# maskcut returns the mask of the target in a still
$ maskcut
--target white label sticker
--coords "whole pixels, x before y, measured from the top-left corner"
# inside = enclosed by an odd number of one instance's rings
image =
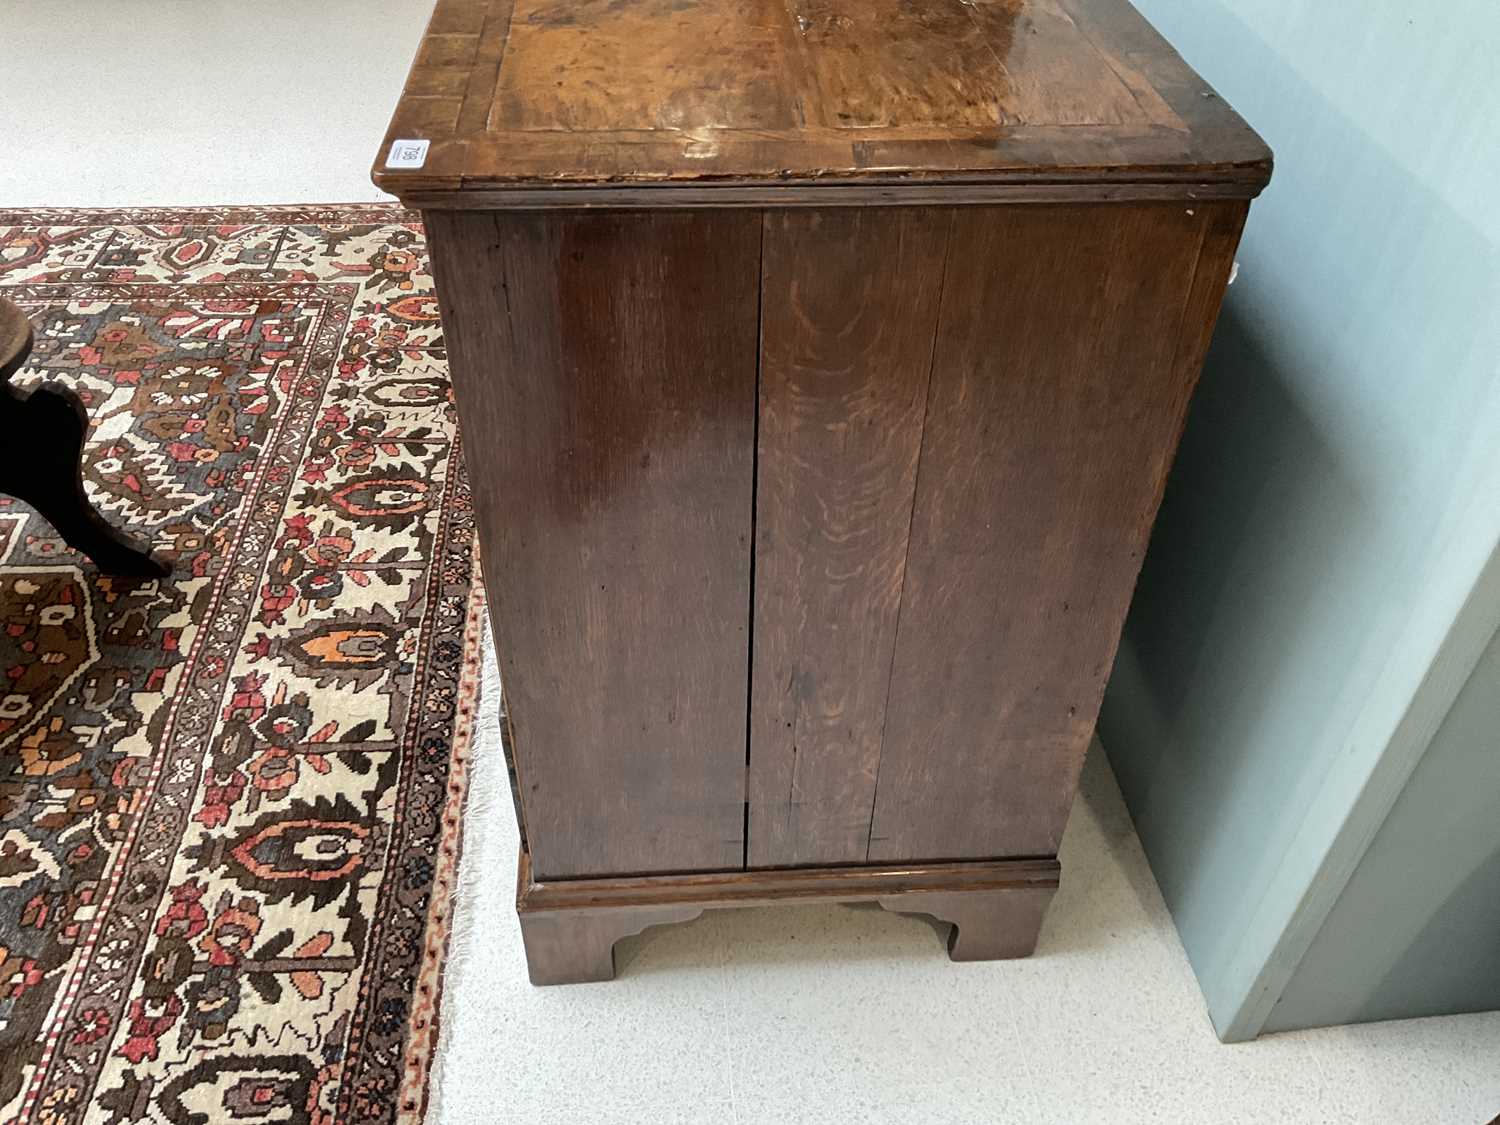
[[[398,139],[393,141],[385,164],[386,168],[419,168],[424,165],[430,144],[428,139]]]

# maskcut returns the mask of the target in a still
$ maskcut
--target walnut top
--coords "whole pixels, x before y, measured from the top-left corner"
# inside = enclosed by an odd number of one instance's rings
[[[1257,135],[1196,76],[1125,0],[439,0],[373,171],[377,185],[421,205],[607,205],[617,195],[621,205],[771,205],[852,190],[906,198],[902,190],[989,192],[988,198],[1253,197],[1270,177],[1270,153]],[[388,161],[396,141],[423,141],[404,161]],[[484,193],[454,201],[454,192]]]

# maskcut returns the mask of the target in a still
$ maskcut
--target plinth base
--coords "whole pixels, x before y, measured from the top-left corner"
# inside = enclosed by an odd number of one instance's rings
[[[874,902],[893,912],[928,915],[955,926],[949,938],[949,956],[957,962],[1025,957],[1034,950],[1046,907],[1058,885],[1060,867],[1055,859],[1022,859],[938,864],[755,870],[709,873],[538,881],[532,878],[529,853],[523,849],[519,863],[517,904],[531,981],[538,985],[610,980],[614,975],[614,943],[654,925],[692,920],[706,909],[822,902]]]

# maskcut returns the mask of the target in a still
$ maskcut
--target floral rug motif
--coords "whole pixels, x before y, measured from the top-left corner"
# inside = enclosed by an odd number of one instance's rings
[[[161,582],[105,578],[19,503],[0,496],[0,1099],[0,1122],[311,1122],[324,1125],[421,1120],[433,1042],[478,664],[480,598],[474,576],[472,517],[425,250],[416,216],[391,206],[0,213],[0,289],[32,318],[37,346],[14,384],[66,383],[83,396],[94,428],[85,454],[89,494],[110,521],[148,539],[174,572]]]

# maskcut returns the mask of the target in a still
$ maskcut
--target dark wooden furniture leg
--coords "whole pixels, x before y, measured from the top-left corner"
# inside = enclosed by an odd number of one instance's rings
[[[898,913],[928,915],[953,926],[948,939],[949,956],[952,961],[982,961],[1028,957],[1034,952],[1047,905],[1055,892],[1055,887],[884,896],[877,901],[885,910]]]
[[[701,915],[704,907],[672,906],[620,910],[616,908],[523,912],[519,916],[531,984],[538,985],[608,981],[615,977],[613,948],[619,940],[639,933],[653,925],[689,921]]]
[[[103,573],[132,577],[163,577],[170,569],[104,520],[88,502],[83,486],[81,457],[88,426],[87,414],[79,398],[62,387],[47,386],[23,395],[9,385],[9,380],[31,352],[33,339],[29,322],[15,304],[0,297],[0,491],[26,502],[51,524],[67,544],[90,558]]]

